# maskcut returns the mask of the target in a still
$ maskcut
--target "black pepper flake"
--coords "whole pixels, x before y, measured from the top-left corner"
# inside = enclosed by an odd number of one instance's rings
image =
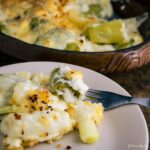
[[[49,111],[45,112],[48,114],[49,114]]]
[[[48,132],[46,132],[45,135],[48,136]]]
[[[43,109],[42,105],[40,108],[39,106],[40,111],[44,110]]]
[[[67,109],[63,110],[67,112]]]
[[[44,101],[40,101],[44,104],[48,104]]]
[[[72,147],[68,145],[67,144],[66,149],[72,149]]]
[[[48,106],[51,110],[52,111],[53,111],[53,107],[52,106]]]
[[[83,43],[84,42],[81,38],[80,42]]]
[[[59,16],[57,15],[53,16],[56,18]]]
[[[43,13],[43,17],[46,17],[48,15],[44,14]]]
[[[66,25],[62,25],[62,26],[65,30],[66,26]]]
[[[75,126],[72,128],[75,130],[77,130],[77,127]]]
[[[36,106],[32,106],[30,107],[34,110],[36,110],[35,107]]]
[[[21,18],[21,16],[19,15],[15,17],[14,20],[20,20]]]
[[[4,135],[5,138],[9,136],[8,135]]]
[[[24,135],[24,130],[22,130],[21,134]]]
[[[35,94],[32,96],[36,99],[39,97],[37,96],[39,95]]]
[[[32,96],[27,97],[29,98],[29,101],[30,99],[32,103],[36,102],[38,98],[38,95],[35,94]]]
[[[14,114],[16,120],[20,120],[21,119],[21,115],[17,114]]]

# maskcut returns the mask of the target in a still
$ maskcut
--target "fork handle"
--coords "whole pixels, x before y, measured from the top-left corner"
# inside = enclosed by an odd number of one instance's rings
[[[133,97],[132,97],[130,102],[129,100],[129,103],[136,104],[138,104],[144,106],[148,108],[150,108],[150,98],[137,98]]]

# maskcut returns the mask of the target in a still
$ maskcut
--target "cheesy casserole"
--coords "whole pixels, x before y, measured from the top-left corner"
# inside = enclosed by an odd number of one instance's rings
[[[103,117],[103,107],[101,103],[97,104],[89,101],[83,101],[85,94],[89,87],[82,80],[83,76],[81,72],[76,70],[73,70],[68,67],[64,67],[62,68],[55,68],[50,75],[48,75],[41,73],[32,74],[29,72],[19,72],[7,75],[6,74],[0,75],[0,113],[1,119],[0,126],[0,130],[3,135],[3,150],[22,150],[27,147],[31,147],[37,144],[42,142],[46,142],[51,143],[62,138],[66,134],[76,129],[79,130],[80,139],[85,143],[91,144],[95,142],[99,139],[99,133],[97,130],[96,125],[100,125]]]
[[[95,52],[100,51],[105,51],[121,49],[136,45],[142,42],[143,40],[137,29],[137,22],[135,18],[131,18],[126,20],[117,19],[109,21],[112,15],[113,15],[113,11],[110,0],[0,0],[0,31],[15,38],[19,39],[23,41],[31,44],[35,44],[46,47],[51,48],[63,50],[79,51],[84,51],[86,52],[91,51]]]

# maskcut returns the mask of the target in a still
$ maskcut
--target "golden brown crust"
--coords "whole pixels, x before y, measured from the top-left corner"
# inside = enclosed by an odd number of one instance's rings
[[[25,147],[21,146],[17,148],[9,148],[8,146],[4,146],[4,150],[24,150],[24,148]]]
[[[26,147],[31,147],[39,143],[37,140],[32,140],[30,141],[23,141],[23,146]]]
[[[29,141],[23,141],[22,146],[21,146],[17,148],[9,148],[9,146],[8,145],[4,145],[4,150],[24,150],[25,147],[32,147],[37,144],[40,143],[36,140],[33,140]]]

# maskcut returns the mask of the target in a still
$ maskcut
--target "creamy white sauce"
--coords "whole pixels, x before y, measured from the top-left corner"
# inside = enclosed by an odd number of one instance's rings
[[[21,119],[20,120],[16,120],[14,114],[10,114],[5,117],[2,122],[1,126],[1,130],[4,135],[8,135],[5,142],[10,144],[10,148],[16,147],[18,147],[21,145],[21,141],[36,140],[40,142],[48,140],[51,140],[66,133],[72,129],[72,121],[69,116],[65,111],[49,111],[49,113],[46,112],[48,111],[43,111],[39,112],[35,112],[31,114],[19,114],[21,115]],[[23,135],[22,133],[23,131]]]
[[[69,80],[71,81],[67,83],[70,85],[75,91],[77,91],[82,95],[84,95],[87,90],[88,90],[88,86],[84,83],[82,79],[71,79],[73,80]]]
[[[89,5],[94,4],[100,4],[100,0],[77,0],[77,2],[80,7],[81,12],[87,12],[89,9]]]
[[[129,41],[130,39],[128,34],[127,29],[125,25],[125,23],[123,23],[122,26],[121,30],[123,30],[120,32],[124,33],[124,34],[126,41]]]
[[[66,88],[65,88],[62,94],[64,98],[65,101],[69,103],[72,103],[78,100],[78,98],[74,96],[74,93],[70,90]]]
[[[35,73],[31,76],[31,80],[36,83],[39,83],[41,85],[46,85],[44,84],[48,83],[49,79],[49,75],[47,75],[42,72],[40,73]]]
[[[14,148],[19,148],[20,147],[22,143],[21,139],[17,138],[16,139],[12,138],[6,138],[5,140],[5,144],[6,143],[10,146],[7,148],[11,148],[9,149]]]
[[[66,48],[67,43],[70,43],[75,41],[76,39],[75,35],[71,32],[63,29],[60,29],[54,28],[44,35],[41,36],[38,40],[37,44],[39,45],[43,45],[53,48],[62,50]]]
[[[63,110],[67,109],[67,104],[62,100],[61,100],[56,96],[52,95],[51,98],[52,101],[51,102],[50,107],[51,105],[53,109],[59,110]]]
[[[55,74],[54,79],[52,80],[57,79],[56,83],[55,84],[59,83],[60,81],[62,85],[63,84],[66,84],[75,91],[79,92],[80,96],[80,99],[83,99],[85,94],[88,89],[88,87],[83,81],[83,80],[77,77],[72,78],[74,79],[66,80],[62,78],[65,76],[65,73],[71,70],[69,67],[64,67],[60,68],[60,69],[59,73]],[[62,90],[56,89],[56,91],[58,95],[62,95],[64,97],[65,101],[72,102],[76,101],[78,99],[75,95],[74,97],[74,92],[67,88],[65,88]],[[53,80],[52,82],[52,86],[54,86],[53,84]]]
[[[14,90],[12,96],[13,100],[17,103],[16,104],[20,105],[24,103],[24,101],[23,101],[26,97],[27,96],[27,92],[38,89],[39,87],[31,82],[31,81],[28,80],[28,81],[18,83],[14,88]]]
[[[83,42],[80,46],[80,51],[85,52],[83,51],[89,52],[93,52],[108,51],[115,50],[115,48],[111,45],[108,44],[102,45],[95,44],[86,39],[83,35],[82,37],[78,38],[81,39],[78,41],[82,40]],[[97,26],[97,24],[93,25],[96,26]]]
[[[74,108],[75,111],[74,112],[73,117],[76,122],[78,122],[83,119],[86,118],[90,118],[96,120],[94,121],[98,121],[102,119],[103,117],[103,108],[100,102],[99,104],[90,103],[86,104],[88,103],[81,101],[79,101],[75,103]]]
[[[69,3],[63,8],[64,12],[67,12],[71,10],[78,10],[79,9],[78,5],[76,5],[73,3]]]
[[[77,120],[81,119],[85,117],[87,117],[91,118],[93,115],[94,110],[92,106],[93,105],[85,105],[85,103],[83,103],[82,101],[78,103],[75,108],[76,110],[76,114]]]
[[[14,76],[21,78],[25,80],[30,80],[31,76],[31,73],[26,71],[18,71],[20,72],[16,72],[15,71]]]
[[[19,82],[24,80],[25,79],[12,75],[3,75],[1,76],[0,77],[0,107],[4,106],[8,104],[8,100],[11,95],[12,95],[14,86]]]
[[[90,118],[94,116],[96,112],[95,106],[92,104],[88,105],[74,96],[74,94],[69,88],[65,88],[63,92],[58,90],[64,97],[66,101],[62,100],[57,96],[59,95],[55,96],[49,93],[51,95],[48,103],[51,107],[47,110],[39,111],[35,111],[31,113],[17,113],[21,117],[16,117],[16,114],[11,113],[3,117],[1,122],[0,129],[3,135],[8,135],[4,139],[4,145],[8,145],[8,149],[18,148],[21,146],[23,141],[33,141],[42,142],[50,140],[57,140],[57,138],[62,136],[72,130],[74,126],[81,118],[86,117],[90,117]],[[27,96],[28,92],[35,90],[39,90],[45,87],[38,84],[41,80],[46,77],[41,74],[36,74],[36,79],[35,77],[34,82],[29,80],[25,80],[23,72],[23,81],[20,77],[18,81],[18,75],[16,73],[17,79],[13,76],[8,80],[8,84],[5,88],[5,82],[2,84],[0,84],[4,89],[10,87],[15,83],[12,89],[13,89],[12,97],[15,101],[17,105],[23,105],[24,100]],[[67,84],[74,90],[80,92],[81,96],[84,96],[86,91],[89,90],[87,86],[79,76],[72,78],[74,79],[66,80],[62,79],[67,71],[72,70],[68,67],[60,68],[60,72],[54,77],[59,77],[62,82]],[[68,103],[72,103],[74,106],[74,116],[70,116],[70,114],[65,111],[69,108]],[[33,80],[32,76],[30,79]]]

